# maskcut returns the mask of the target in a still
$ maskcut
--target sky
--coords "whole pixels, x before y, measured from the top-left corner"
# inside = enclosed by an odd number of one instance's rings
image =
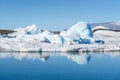
[[[79,21],[84,21],[90,23],[96,23],[114,21],[120,21],[120,0],[0,0],[0,29],[15,29],[13,28],[23,27],[34,24],[39,28],[41,29],[52,30],[62,30],[70,27]]]

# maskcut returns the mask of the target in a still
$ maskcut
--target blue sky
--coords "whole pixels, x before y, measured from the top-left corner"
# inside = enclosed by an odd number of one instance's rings
[[[0,28],[5,29],[13,29],[19,27],[24,27],[28,25],[35,24],[40,28],[42,29],[53,30],[62,30],[71,26],[77,22],[80,21],[86,21],[89,23],[103,22],[114,21],[119,21],[120,19],[120,0],[0,0]]]

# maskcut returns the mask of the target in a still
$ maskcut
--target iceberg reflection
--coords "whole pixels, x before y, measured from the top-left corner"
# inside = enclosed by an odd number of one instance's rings
[[[98,53],[99,52],[95,53],[89,53],[75,52],[0,52],[0,58],[6,58],[4,59],[9,58],[13,58],[20,61],[23,59],[29,59],[34,61],[35,60],[39,60],[43,62],[44,62],[50,58],[51,57],[58,57],[56,56],[66,57],[67,59],[72,61],[78,64],[87,64],[90,60],[92,55],[95,54],[99,55],[104,54],[110,55],[111,57],[115,57],[119,55],[120,53],[119,52],[115,52],[101,53],[102,52]]]
[[[21,60],[20,61],[23,59],[29,59],[34,61],[35,60],[40,60],[44,62],[50,58],[50,57],[55,56],[55,57],[60,56],[65,57],[70,60],[76,63],[81,64],[87,64],[90,59],[91,59],[91,55],[86,53],[82,53],[72,52],[38,52],[40,53],[36,52],[0,52],[0,58],[5,58],[3,59],[9,58],[13,58],[17,60]]]

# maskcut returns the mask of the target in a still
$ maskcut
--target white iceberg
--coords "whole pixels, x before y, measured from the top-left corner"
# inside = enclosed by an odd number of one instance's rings
[[[43,32],[34,25],[30,26],[28,26],[25,28],[19,28],[15,30],[17,31],[11,34],[6,35],[9,36],[11,37],[3,37],[1,34],[0,41],[0,51],[97,51],[105,51],[112,50],[113,45],[102,45],[94,44],[95,42],[100,43],[102,42],[103,43],[101,40],[96,41],[95,39],[94,41],[93,33],[91,27],[85,22],[78,22],[78,23],[74,25],[69,29],[65,31],[61,31],[60,34],[55,34],[49,31],[43,31]],[[113,49],[116,50],[120,50],[120,46],[118,45],[114,45],[117,46]],[[96,32],[95,35],[96,37]]]
[[[75,43],[79,44],[84,43],[82,44],[86,43],[84,44],[90,44],[92,40],[93,36],[93,33],[91,27],[85,22],[78,22],[78,23],[74,25],[69,29],[67,31],[63,31],[60,33],[61,37],[62,35],[65,41],[65,43],[72,44],[70,43]]]

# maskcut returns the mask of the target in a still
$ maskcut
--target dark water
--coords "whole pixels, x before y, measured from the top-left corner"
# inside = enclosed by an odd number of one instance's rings
[[[0,52],[0,80],[120,80],[120,55],[119,57],[120,52],[115,52],[97,53],[86,53],[68,52],[70,53],[62,52],[50,52],[34,53],[30,53],[20,52],[22,53],[14,52]]]

